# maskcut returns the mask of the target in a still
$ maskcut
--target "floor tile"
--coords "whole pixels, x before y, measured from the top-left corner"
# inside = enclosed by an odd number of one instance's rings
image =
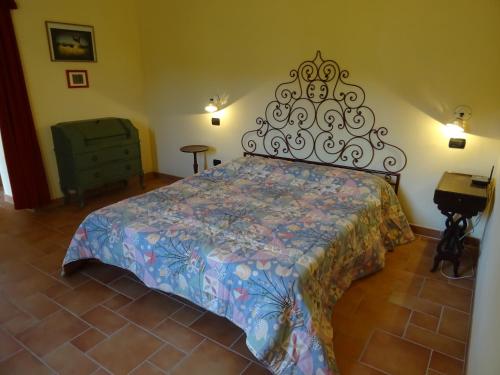
[[[401,336],[410,317],[411,311],[410,309],[388,302],[383,301],[374,296],[372,297],[365,296],[361,302],[354,316],[354,321],[373,322],[374,325],[384,330],[395,334]]]
[[[94,306],[108,299],[113,296],[115,292],[99,283],[95,281],[91,280],[84,284],[65,294],[56,298],[56,301],[74,313],[79,315],[89,310]]]
[[[419,297],[438,303],[444,304],[469,313],[471,306],[472,292],[469,290],[451,285],[443,281],[438,280],[426,279]]]
[[[145,286],[145,285],[132,280],[127,277],[122,277],[109,284],[112,288],[125,295],[130,298],[135,299],[149,292],[151,290]]]
[[[30,262],[33,266],[45,272],[50,274],[56,272],[60,272],[62,262],[64,258],[65,251],[59,248],[56,252],[42,256],[43,257],[38,257]]]
[[[56,298],[62,295],[71,291],[71,287],[68,286],[60,282],[45,290],[41,293],[51,298]]]
[[[0,295],[0,324],[4,323],[8,321],[13,318],[21,312],[17,307],[8,300]]]
[[[125,325],[127,322],[125,319],[108,309],[101,306],[98,306],[93,309],[87,312],[80,317],[91,325],[97,328],[107,334],[110,335]]]
[[[152,291],[120,310],[120,314],[121,314],[137,324],[149,329],[151,329],[167,317],[182,307],[180,303],[169,297],[163,294]]]
[[[86,352],[92,348],[100,342],[106,338],[106,336],[95,329],[91,328],[86,331],[71,341],[72,344],[83,352]]]
[[[346,316],[349,316],[355,313],[356,310],[360,304],[365,294],[364,290],[356,285],[356,287],[353,287],[347,290],[337,302],[334,307],[334,314],[342,314]]]
[[[442,306],[440,304],[436,303],[411,295],[399,292],[393,292],[389,298],[389,302],[405,307],[409,309],[418,311],[432,315],[438,318],[440,317],[441,313]]]
[[[0,361],[4,360],[6,357],[10,356],[15,353],[21,349],[21,346],[8,334],[0,330]]]
[[[456,358],[463,359],[465,354],[465,344],[455,340],[446,336],[440,335],[410,324],[405,334],[405,338],[406,338],[417,343],[441,352],[442,353],[447,354]]]
[[[17,375],[50,375],[54,373],[45,365],[41,362],[35,357],[28,352],[24,350],[20,352],[9,358],[5,361],[0,363],[0,374]]]
[[[31,275],[21,280],[7,283],[2,286],[3,290],[7,296],[18,299],[21,298],[25,298],[38,292],[43,292],[48,289],[58,284],[58,282],[52,278],[36,270],[35,269]]]
[[[86,357],[85,355],[71,344],[68,343],[62,346],[61,346],[44,357],[44,360],[55,370],[61,375],[87,375],[92,373],[97,369],[97,365]]]
[[[335,335],[333,344],[334,348],[334,352],[339,363],[346,362],[356,362],[360,357],[365,347],[366,342],[369,337],[364,338],[354,337],[351,335],[340,332],[337,332]]]
[[[129,325],[118,332],[110,338],[100,343],[95,347],[89,351],[90,356],[98,362],[109,371],[117,375],[126,374],[139,365],[143,361],[152,354],[162,345],[161,341],[138,327],[133,325]]]
[[[190,351],[201,342],[205,339],[200,335],[194,331],[179,324],[170,319],[167,319],[154,329],[154,332],[159,336],[177,348],[183,351],[188,352]]]
[[[410,323],[429,330],[434,331],[436,330],[439,322],[439,319],[434,316],[416,311],[413,311],[411,316]]]
[[[182,359],[185,357],[185,354],[171,345],[167,344],[164,347],[151,358],[150,357],[150,362],[151,362],[164,371],[168,371]]]
[[[361,358],[362,362],[391,374],[398,375],[420,375],[425,374],[431,351],[421,346],[412,343],[387,333],[376,330],[372,336],[364,353]]]
[[[204,375],[208,374],[229,375],[238,375],[247,366],[249,361],[225,349],[221,346],[210,341],[206,340],[194,350],[192,354],[177,367],[174,369],[173,374],[177,374]]]
[[[365,321],[359,320],[354,318],[354,316],[349,317],[339,314],[334,314],[332,318],[332,327],[335,335],[342,333],[349,336],[357,339],[361,339],[366,342],[377,327],[376,321],[372,320]]]
[[[272,372],[268,370],[264,367],[255,363],[251,363],[245,370],[241,375],[272,375]]]
[[[37,320],[30,315],[20,310],[16,315],[7,321],[2,324],[3,328],[13,335],[17,335],[25,331],[37,323]]]
[[[102,304],[106,307],[112,310],[118,310],[132,301],[133,300],[121,294],[117,294],[117,295],[110,299],[104,303]]]
[[[80,334],[88,328],[86,324],[66,311],[62,310],[50,316],[33,327],[22,333],[17,338],[39,356],[43,356],[53,350],[67,341],[72,339]]]
[[[230,346],[242,333],[242,330],[225,318],[216,315],[212,313],[208,313],[193,323],[190,327],[195,330],[201,333],[226,346]]]
[[[124,275],[126,271],[122,269],[96,261],[92,262],[89,262],[82,267],[82,272],[91,277],[101,282],[105,283],[109,283]]]
[[[77,271],[67,275],[62,276],[59,269],[59,271],[55,274],[53,274],[54,278],[55,276],[59,281],[65,285],[71,287],[69,288],[74,288],[79,286],[90,280],[90,278],[86,275],[81,272]]]
[[[439,333],[444,335],[449,336],[461,341],[466,342],[468,337],[470,315],[461,312],[453,309],[448,308],[444,308],[443,314],[439,328]]]
[[[462,375],[463,371],[464,362],[450,357],[435,351],[433,351],[429,367],[434,370],[438,371],[445,374],[454,375]]]
[[[240,338],[231,346],[231,349],[235,350],[236,352],[250,360],[254,361],[258,361],[248,348],[246,344],[246,335],[242,334]]]
[[[60,307],[45,295],[40,293],[37,293],[27,298],[20,302],[20,305],[27,311],[38,319],[42,319],[51,314],[61,309]]]
[[[198,319],[205,313],[188,306],[183,306],[182,308],[171,315],[171,318],[179,323],[188,326]]]
[[[454,286],[461,287],[472,290],[474,289],[474,279],[472,278],[466,278],[464,279],[460,279],[454,280],[452,279],[448,280],[448,282],[449,284]]]
[[[159,299],[140,299],[151,291],[129,272],[96,262],[87,262],[79,269],[69,275],[60,277],[60,262],[75,230],[84,217],[94,210],[143,191],[134,182],[129,187],[90,197],[87,206],[81,209],[75,204],[55,206],[37,211],[15,210],[0,203],[0,306],[0,354],[6,353],[6,360],[0,364],[0,373],[36,373],[36,368],[46,372],[48,368],[21,348],[21,344],[8,340],[9,335],[24,338],[32,346],[49,347],[48,356],[71,344],[82,355],[87,355],[106,343],[125,330],[126,326],[116,331],[114,326],[107,331],[116,333],[109,338],[96,328],[90,328],[82,321],[82,327],[76,329],[62,316],[62,325],[49,322],[53,315],[58,316],[62,311],[56,300],[78,315],[97,309],[86,316],[97,325],[103,324],[94,319],[106,320],[106,315],[97,312],[111,310],[120,315],[127,310],[128,317],[147,327],[159,322],[153,330],[169,344],[160,341],[157,350],[170,346],[183,355],[203,345],[216,345],[204,338],[205,334],[223,343],[230,342],[234,333],[236,339],[231,349],[245,358],[244,374],[263,374],[267,371],[255,363],[249,364],[246,357],[252,358],[245,344],[245,334],[225,320],[182,298],[172,295],[167,297],[186,305],[171,314]],[[341,374],[380,374],[377,370],[359,361],[373,333],[385,329],[399,334],[408,310],[412,311],[408,335],[435,347],[428,375],[441,375],[446,372],[454,373],[463,361],[449,353],[460,353],[468,338],[468,303],[474,287],[474,279],[447,280],[438,272],[430,273],[437,241],[418,236],[416,240],[386,255],[386,265],[383,270],[354,282],[335,306],[333,323],[335,331],[334,349]],[[151,360],[156,351],[152,351],[148,360],[134,359],[137,364],[130,369],[137,375],[163,372]],[[151,179],[147,182],[147,190],[172,182],[171,180]],[[239,356],[231,351],[226,364],[224,355],[219,359],[221,366],[225,366]],[[475,262],[474,257],[467,258],[465,253],[462,269],[467,270]],[[198,333],[187,326],[197,327],[195,323],[199,318],[202,322],[198,328],[205,333]],[[110,375],[105,369],[100,368],[92,375]],[[419,362],[408,361],[405,366],[418,368]],[[135,303],[133,308],[126,309],[139,298],[147,307]],[[105,287],[111,284],[117,289],[110,292]],[[121,338],[120,345],[133,345]],[[185,357],[173,367],[184,365]],[[414,345],[409,339],[403,339],[405,344]],[[213,327],[207,327],[207,322],[213,319]]]
[[[364,364],[358,362],[352,361],[345,362],[347,363],[341,362],[338,363],[338,368],[341,375],[385,375],[386,373],[377,370]]]
[[[138,367],[129,374],[132,375],[164,375],[165,373],[155,366],[150,363],[146,362],[144,362]]]

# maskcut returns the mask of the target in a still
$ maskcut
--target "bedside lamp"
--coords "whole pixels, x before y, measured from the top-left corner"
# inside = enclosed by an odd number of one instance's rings
[[[215,99],[210,97],[209,102],[205,107],[205,111],[209,113],[213,113],[218,111],[222,109],[222,107],[226,104],[227,100],[227,95],[224,95],[221,97],[217,95]],[[220,118],[218,117],[212,117],[211,121],[212,125],[220,126]]]
[[[219,109],[215,102],[213,98],[211,98],[209,99],[209,103],[206,107],[205,105],[205,111],[210,113],[214,113],[215,112]],[[211,121],[212,125],[220,126],[220,118],[214,117],[212,117]]]
[[[212,113],[218,110],[218,107],[215,105],[213,97],[209,99],[209,103],[206,107],[205,105],[205,111],[211,113]]]
[[[454,121],[445,125],[448,130],[452,136],[449,142],[449,148],[465,148],[466,140],[462,137],[459,136],[466,131],[466,122],[471,116],[471,108],[465,105],[461,105],[456,108],[454,112],[455,117]]]

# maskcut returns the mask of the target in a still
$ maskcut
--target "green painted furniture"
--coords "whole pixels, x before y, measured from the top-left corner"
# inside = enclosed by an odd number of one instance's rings
[[[60,186],[65,198],[65,202],[69,202],[70,194],[76,192],[80,200],[80,205],[84,206],[84,191],[119,181],[127,182],[130,177],[139,176],[142,188],[144,187],[143,174],[140,150],[140,144],[137,130],[128,119],[116,118],[101,118],[88,120],[59,123],[51,127],[60,180]]]

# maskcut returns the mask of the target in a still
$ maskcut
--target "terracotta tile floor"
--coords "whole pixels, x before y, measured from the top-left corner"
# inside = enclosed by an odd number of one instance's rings
[[[100,207],[141,192],[136,183],[131,182],[127,188],[118,188],[88,199],[88,205],[81,210],[76,204],[59,205],[39,211],[14,211],[9,204],[0,203],[0,374],[110,374],[267,374],[246,348],[243,332],[228,321],[183,300],[151,290],[140,284],[134,276],[119,269],[97,264],[89,264],[69,277],[59,277],[60,265],[70,239],[76,227],[87,214]],[[419,237],[413,243],[403,246],[388,254],[385,270],[354,283],[336,306],[333,319],[335,335],[333,344],[341,374],[463,374],[470,320],[473,279],[452,281],[430,271],[436,240]],[[173,182],[164,178],[154,178],[147,181],[148,190]],[[469,273],[473,259],[469,255],[462,270]]]

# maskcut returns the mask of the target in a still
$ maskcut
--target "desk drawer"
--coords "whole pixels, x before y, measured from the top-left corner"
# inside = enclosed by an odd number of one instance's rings
[[[112,181],[123,178],[124,179],[130,176],[134,176],[142,172],[142,168],[140,159],[129,160],[119,161],[111,163],[104,165],[100,168],[104,175],[105,181]]]
[[[466,196],[454,193],[446,192],[436,191],[434,195],[434,203],[438,204],[438,208],[441,210],[463,214],[467,214],[471,212],[476,212],[483,211],[486,205],[486,199],[480,197]]]
[[[115,162],[104,164],[96,168],[79,171],[77,178],[80,186],[86,189],[87,188],[97,187],[110,182],[129,179],[128,178],[142,173],[142,167],[140,159],[134,159],[132,160],[128,160]]]
[[[139,145],[136,143],[131,144],[107,148],[94,152],[74,155],[76,168],[80,170],[95,168],[100,165],[118,160],[137,159],[140,155]]]

